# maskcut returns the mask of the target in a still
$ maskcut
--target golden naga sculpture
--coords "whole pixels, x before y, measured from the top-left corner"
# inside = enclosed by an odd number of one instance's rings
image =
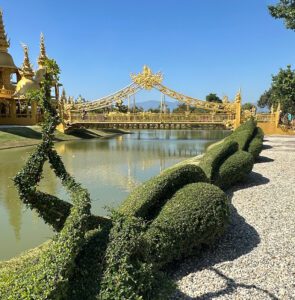
[[[141,87],[148,90],[152,89],[154,86],[159,84],[162,82],[163,78],[162,74],[160,72],[153,74],[150,68],[145,65],[144,65],[142,73],[136,74],[131,74],[131,77],[134,83],[135,83]]]

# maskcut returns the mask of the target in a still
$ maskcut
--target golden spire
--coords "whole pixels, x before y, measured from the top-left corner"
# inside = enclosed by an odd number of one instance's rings
[[[241,94],[241,87],[236,95],[235,100],[236,103],[241,103],[241,99],[242,101],[241,97],[242,99]]]
[[[28,49],[27,45],[21,45],[23,46],[24,54],[24,59],[23,64],[21,68],[23,78],[24,77],[30,79],[32,79],[34,75],[34,73],[32,69],[32,66],[29,59]]]
[[[46,54],[46,50],[45,46],[44,37],[43,33],[41,33],[40,38],[40,53],[38,59],[38,63],[39,67],[43,67],[44,65],[45,59],[47,58]]]
[[[229,103],[229,101],[228,96],[225,95],[222,100],[223,103],[225,104]]]
[[[3,13],[1,9],[0,10],[0,51],[2,52],[6,52],[10,45],[10,41],[7,38],[7,34],[6,36],[5,29],[3,19]]]
[[[66,92],[64,88],[63,87],[62,92],[60,99],[60,102],[63,103],[67,103],[67,101]]]

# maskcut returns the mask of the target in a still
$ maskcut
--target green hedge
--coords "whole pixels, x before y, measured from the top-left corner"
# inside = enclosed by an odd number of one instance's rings
[[[228,157],[237,151],[238,151],[238,146],[237,142],[233,141],[228,141],[216,145],[206,152],[202,158],[201,159],[199,165],[203,170],[210,181],[213,181],[218,171],[220,166],[227,157]]]
[[[150,225],[145,236],[149,244],[150,254],[149,252],[150,260],[161,266],[181,258],[190,255],[203,244],[209,245],[219,236],[223,233],[228,222],[229,218],[229,209],[228,200],[226,194],[218,187],[208,183],[192,183],[177,191],[174,195],[163,207],[159,214]]]
[[[251,154],[245,151],[238,151],[225,160],[223,164],[220,167],[217,177],[213,183],[224,189],[228,188],[237,182],[242,180],[246,175],[250,173],[253,167],[254,163],[253,158]]]
[[[263,130],[259,127],[256,127],[254,133],[253,138],[250,143],[248,148],[248,152],[252,154],[253,158],[256,160],[261,152],[263,148],[263,144],[264,134]]]
[[[146,224],[140,219],[116,213],[112,214],[113,226],[110,233],[110,240],[107,248],[105,260],[105,270],[103,274],[100,293],[97,299],[104,300],[113,300],[130,299],[134,300],[147,299],[157,299],[162,300],[167,299],[172,290],[173,286],[163,273],[159,272],[152,262],[146,261],[147,244],[144,238],[144,232],[146,228]]]
[[[158,212],[164,204],[174,193],[185,185],[189,183],[201,181],[203,182],[207,180],[206,176],[202,170],[202,169],[194,165],[185,165],[170,169],[155,177],[147,181],[132,192],[122,204],[119,209],[119,212],[131,216],[141,217],[146,220],[151,220]]]
[[[256,123],[254,120],[250,119],[251,120],[248,120],[244,123],[240,125],[237,129],[233,131],[234,132],[223,140],[228,141],[234,141],[238,143],[240,148],[238,149],[247,151],[250,142],[251,142],[255,128],[256,128]]]

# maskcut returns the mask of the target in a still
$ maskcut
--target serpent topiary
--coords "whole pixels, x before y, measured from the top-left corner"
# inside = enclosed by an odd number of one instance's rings
[[[215,178],[220,166],[226,159],[237,151],[238,151],[238,143],[235,141],[225,141],[222,143],[216,144],[216,145],[208,150],[201,159],[199,165],[200,168],[202,168],[210,182],[214,182],[214,178]]]
[[[171,262],[192,254],[197,249],[205,244],[209,245],[219,236],[223,233],[229,220],[229,207],[227,197],[223,191],[216,186],[206,183],[193,183],[185,186],[177,191],[165,204],[159,214],[150,225],[146,232],[145,236],[149,244],[149,255],[151,260],[161,267]]]
[[[250,173],[252,169],[254,164],[254,160],[251,154],[245,151],[238,151],[225,160],[218,170],[218,173],[214,181],[214,185],[215,184],[223,189],[226,189],[238,182],[242,180]]]
[[[228,136],[223,140],[226,141],[234,141],[238,143],[239,145],[239,150],[242,150],[247,151],[250,142],[251,142],[255,128],[256,128],[256,123],[257,122],[252,119],[250,119],[246,121],[246,122],[242,124]]]
[[[253,137],[249,144],[249,146],[247,150],[250,154],[251,153],[255,161],[258,158],[263,148],[263,144],[264,134],[263,130],[259,127],[256,127],[254,132]]]
[[[157,214],[161,208],[165,203],[175,192],[186,184],[200,181],[204,182],[208,181],[202,169],[195,165],[187,165],[176,167],[165,171],[161,174],[152,178],[134,190],[119,207],[119,212],[132,216],[140,217],[146,220],[152,220]]]

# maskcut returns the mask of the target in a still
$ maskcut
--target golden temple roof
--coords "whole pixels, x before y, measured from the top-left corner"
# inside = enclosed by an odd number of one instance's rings
[[[17,69],[17,68],[14,63],[12,56],[9,53],[5,52],[1,52],[0,50],[0,68],[6,68],[13,69]]]
[[[10,45],[9,40],[8,42],[7,36],[5,32],[5,29],[3,19],[3,13],[1,9],[0,10],[0,67],[5,68],[17,69],[17,68],[14,63],[13,59],[9,53],[8,54],[8,49]]]
[[[27,77],[22,77],[20,81],[18,82],[16,87],[16,91],[14,95],[16,97],[21,97],[19,98],[25,97],[26,93],[31,90],[36,90],[40,88],[39,84],[35,81],[33,79],[25,78]]]
[[[10,43],[7,38],[7,36],[5,32],[5,29],[3,19],[3,13],[1,9],[0,11],[0,51],[6,52],[10,45]]]
[[[45,46],[44,37],[43,33],[41,33],[40,38],[40,53],[38,59],[38,64],[40,68],[44,67],[44,63],[46,58],[47,58],[46,54],[46,50]]]
[[[26,45],[23,45],[24,55],[24,61],[21,70],[22,77],[20,81],[17,83],[16,90],[14,96],[20,96],[24,97],[26,93],[30,90],[34,90],[39,89],[39,84],[33,79],[34,73],[29,59],[28,48]]]
[[[30,79],[32,79],[34,75],[33,69],[29,59],[28,48],[26,45],[23,45],[24,55],[24,59],[23,64],[21,68],[21,72],[23,77]]]

